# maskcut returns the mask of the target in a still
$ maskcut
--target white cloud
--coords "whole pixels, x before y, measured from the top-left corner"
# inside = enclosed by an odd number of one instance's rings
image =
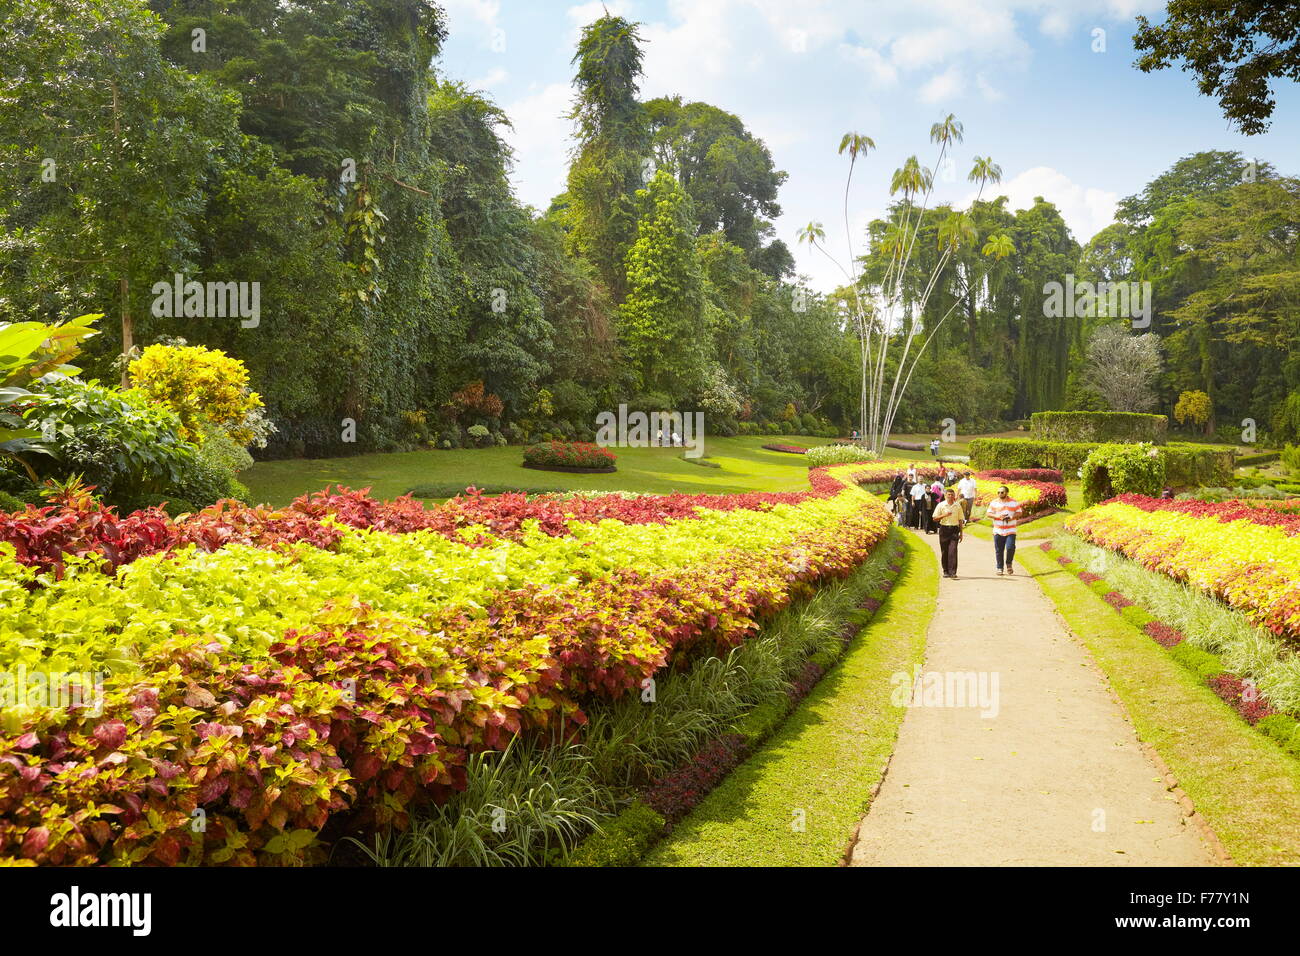
[[[924,83],[918,92],[919,99],[923,102],[932,104],[939,103],[946,103],[963,95],[965,86],[961,70],[957,66],[953,66]]]
[[[898,70],[875,49],[848,43],[842,43],[839,48],[840,53],[851,61],[860,64],[865,70],[874,87],[886,87],[896,85],[898,78]]]
[[[986,190],[987,195],[1005,195],[1009,198],[1008,209],[1015,210],[1031,208],[1036,197],[1040,196],[1056,205],[1078,243],[1085,244],[1098,232],[1113,221],[1118,198],[1115,192],[1079,185],[1057,170],[1047,166],[1037,166],[1025,170],[1014,177]],[[975,196],[973,192],[964,199],[963,205],[968,206]]]
[[[485,75],[469,82],[469,86],[474,89],[487,90],[501,85],[509,79],[510,74],[505,70],[501,68],[494,68]]]
[[[447,23],[449,31],[473,33],[479,37],[481,42],[487,43],[491,41],[494,31],[500,28],[500,0],[442,0],[441,4],[447,15]]]
[[[1039,28],[1043,34],[1059,40],[1065,38],[1069,32],[1071,27],[1070,17],[1063,11],[1055,10],[1045,15],[1040,21]]]
[[[981,72],[976,75],[976,85],[982,96],[987,100],[991,102],[999,101],[1003,99],[1003,94],[989,83],[985,74]]]
[[[572,105],[572,90],[568,83],[552,83],[504,106],[514,128],[505,131],[505,137],[515,150],[515,169],[511,179],[522,202],[545,209],[551,198],[565,189],[573,124],[565,116]]]

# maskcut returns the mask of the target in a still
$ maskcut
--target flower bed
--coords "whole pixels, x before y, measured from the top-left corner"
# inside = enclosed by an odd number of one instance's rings
[[[765,510],[780,504],[794,504],[838,494],[843,484],[822,471],[809,472],[810,491],[777,493],[634,495],[534,495],[513,492],[489,498],[473,490],[430,509],[406,495],[387,502],[370,498],[365,490],[328,489],[298,498],[283,510],[225,501],[176,520],[157,508],[121,516],[91,499],[64,499],[58,504],[0,516],[0,542],[14,545],[18,562],[61,574],[66,556],[98,556],[106,574],[142,556],[175,550],[190,545],[208,552],[234,544],[280,549],[298,542],[335,550],[346,527],[399,533],[426,530],[472,545],[489,543],[494,535],[517,538],[526,522],[536,522],[536,529],[551,536],[568,536],[570,521],[591,523],[613,518],[628,524],[662,524],[671,520],[695,517],[699,508],[716,511]],[[480,539],[472,530],[481,528],[490,534]]]
[[[120,554],[101,510],[39,515],[102,530],[80,557],[0,543],[0,664],[14,672],[103,672],[102,707],[9,707],[0,712],[0,860],[48,863],[288,863],[320,860],[319,830],[335,813],[354,811],[359,822],[404,824],[411,807],[462,787],[467,754],[502,747],[513,735],[564,725],[577,733],[587,700],[623,696],[668,663],[730,648],[754,633],[760,622],[825,580],[846,576],[888,533],[891,519],[881,504],[856,487],[853,468],[810,472],[812,491],[790,496],[738,496],[734,507],[708,507],[715,495],[490,502],[471,496],[428,511],[409,500],[383,504],[354,493],[314,495],[281,512],[225,507],[182,522],[162,523],[148,553]]]
[[[767,450],[791,454],[803,455],[809,450],[804,447],[800,446],[777,444],[765,444],[760,447]]]
[[[607,472],[615,470],[616,455],[606,449],[594,444],[554,441],[525,447],[524,452],[524,467],[569,471],[573,470]]]
[[[1066,521],[1065,528],[1089,542],[1127,556],[1143,566],[1190,585],[1244,612],[1252,622],[1292,641],[1300,640],[1300,537],[1296,537],[1300,516],[1239,501],[1216,503],[1165,500],[1127,494],[1083,511]]]

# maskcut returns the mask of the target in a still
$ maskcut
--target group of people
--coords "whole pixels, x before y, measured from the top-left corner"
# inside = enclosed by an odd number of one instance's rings
[[[963,538],[965,526],[970,523],[976,495],[976,483],[970,471],[960,478],[950,466],[942,477],[929,482],[919,477],[914,465],[905,472],[898,472],[891,484],[890,501],[899,524],[938,535],[944,578],[957,578],[958,546]],[[1021,505],[1011,497],[1007,486],[1001,486],[985,512],[993,524],[996,574],[1013,574],[1016,531],[1021,515]]]

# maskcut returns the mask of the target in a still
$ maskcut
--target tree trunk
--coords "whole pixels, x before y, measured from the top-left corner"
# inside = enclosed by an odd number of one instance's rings
[[[127,358],[133,346],[133,324],[129,307],[129,280],[125,276],[119,280],[119,291],[121,303],[121,323],[123,363],[121,375],[121,387],[126,389],[129,385]]]

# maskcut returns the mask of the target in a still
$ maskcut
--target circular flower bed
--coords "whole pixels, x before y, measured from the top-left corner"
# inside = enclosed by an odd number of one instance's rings
[[[589,473],[611,473],[615,471],[615,454],[595,444],[552,441],[530,446],[524,449],[524,467],[552,471]]]

